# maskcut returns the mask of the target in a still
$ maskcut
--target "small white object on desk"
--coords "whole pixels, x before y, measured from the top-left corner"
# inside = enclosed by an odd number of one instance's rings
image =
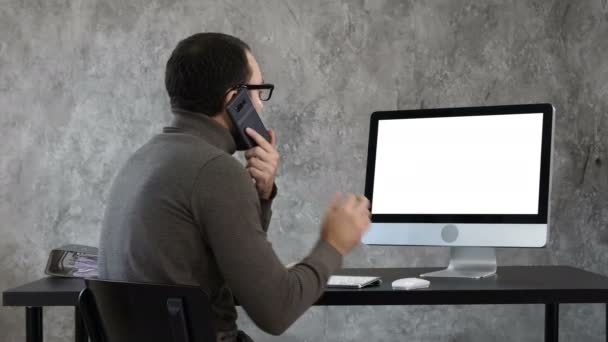
[[[416,278],[401,278],[403,279],[398,279],[392,282],[392,288],[395,290],[410,290],[422,288],[428,288],[430,285],[430,281],[424,279]]]
[[[346,276],[334,275],[329,278],[327,285],[331,288],[354,288],[359,289],[368,286],[377,284],[381,281],[380,277],[372,276]]]

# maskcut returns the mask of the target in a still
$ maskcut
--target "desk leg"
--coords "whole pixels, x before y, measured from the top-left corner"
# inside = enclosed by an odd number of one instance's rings
[[[74,329],[75,342],[88,342],[88,337],[87,332],[85,328],[83,320],[79,310],[77,306],[75,309],[74,323],[75,321],[75,331]]]
[[[43,342],[43,314],[42,307],[26,307],[26,342]]]
[[[559,324],[559,303],[550,303],[545,305],[545,342],[558,342]]]

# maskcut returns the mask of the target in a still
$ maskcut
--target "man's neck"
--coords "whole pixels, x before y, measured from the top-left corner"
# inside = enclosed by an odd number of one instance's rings
[[[229,120],[228,115],[226,112],[222,112],[210,117],[213,120],[217,122],[224,127],[229,130],[231,129],[231,128]]]
[[[182,131],[186,131],[194,133],[202,137],[210,143],[232,155],[236,150],[236,143],[230,131],[229,125],[224,118],[223,120],[221,115],[217,115],[212,117],[204,114],[173,108],[174,119],[171,126]],[[164,129],[164,131],[173,130],[169,127]]]

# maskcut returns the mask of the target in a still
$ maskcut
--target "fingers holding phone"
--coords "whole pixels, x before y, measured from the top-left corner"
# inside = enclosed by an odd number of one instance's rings
[[[267,130],[270,137],[270,141],[268,141],[256,131],[250,128],[246,128],[246,132],[258,145],[250,149],[245,152],[245,157],[247,161],[246,167],[251,176],[255,181],[256,189],[260,198],[267,199],[271,197],[275,179],[279,164],[279,154],[275,147],[276,140],[275,131],[271,129]]]

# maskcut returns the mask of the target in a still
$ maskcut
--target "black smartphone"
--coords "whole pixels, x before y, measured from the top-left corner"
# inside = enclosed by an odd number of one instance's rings
[[[231,99],[227,105],[227,111],[236,130],[236,142],[238,150],[247,150],[258,145],[244,130],[248,127],[253,129],[270,142],[271,140],[270,136],[266,128],[262,122],[251,101],[247,89],[239,89],[236,95]]]

